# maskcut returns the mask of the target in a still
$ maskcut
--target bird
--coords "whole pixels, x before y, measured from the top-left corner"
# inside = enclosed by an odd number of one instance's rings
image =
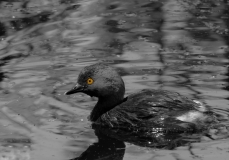
[[[93,97],[98,97],[98,101],[92,110],[89,119],[93,123],[102,127],[124,131],[126,133],[130,132],[140,136],[149,137],[156,134],[160,135],[164,133],[192,133],[207,130],[216,120],[215,115],[208,106],[201,102],[187,97],[172,91],[146,88],[125,97],[125,85],[123,80],[116,69],[109,65],[104,63],[96,63],[83,68],[79,74],[76,85],[64,94],[69,95],[81,92]]]

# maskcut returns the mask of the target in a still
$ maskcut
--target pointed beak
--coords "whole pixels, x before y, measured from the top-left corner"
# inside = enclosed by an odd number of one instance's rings
[[[66,92],[65,91],[65,95],[69,95],[80,92],[83,92],[85,88],[84,86],[78,84],[78,83],[74,86],[76,87],[74,87],[70,90]]]

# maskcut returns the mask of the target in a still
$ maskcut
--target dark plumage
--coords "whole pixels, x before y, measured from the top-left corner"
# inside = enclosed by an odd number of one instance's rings
[[[92,96],[98,97],[98,101],[91,113],[90,120],[96,124],[102,126],[106,126],[123,130],[130,130],[135,133],[139,132],[143,133],[146,137],[151,135],[152,133],[167,132],[192,132],[207,129],[211,123],[215,120],[213,113],[200,102],[189,99],[175,92],[161,90],[145,89],[139,92],[130,95],[126,98],[124,98],[125,88],[124,83],[122,79],[115,69],[105,64],[99,63],[84,68],[79,75],[76,86],[71,90],[65,93],[68,95],[79,92],[82,92]]]

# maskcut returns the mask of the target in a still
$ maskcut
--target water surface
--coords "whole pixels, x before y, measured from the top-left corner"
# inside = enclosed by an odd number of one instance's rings
[[[1,82],[0,99],[0,140],[0,159],[38,160],[43,159],[51,160],[76,159],[92,159],[106,157],[110,159],[138,160],[195,159],[209,160],[214,159],[228,159],[228,152],[229,144],[227,128],[212,131],[213,139],[202,137],[201,142],[178,147],[174,150],[170,150],[141,147],[113,139],[109,137],[100,137],[100,133],[95,133],[87,117],[97,100],[83,94],[77,94],[65,97],[64,92],[73,86],[80,71],[85,66],[99,62],[108,63],[118,69],[126,84],[126,95],[145,88],[163,89],[175,91],[192,98],[200,100],[212,107],[214,111],[220,114],[222,123],[228,127],[228,90],[229,16],[229,2],[225,0],[192,1],[188,0],[129,0],[125,1],[115,0],[74,0],[6,1],[0,1],[0,78]]]

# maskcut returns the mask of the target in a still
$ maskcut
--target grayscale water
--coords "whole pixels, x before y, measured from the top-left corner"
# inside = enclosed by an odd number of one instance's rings
[[[83,159],[93,160],[89,155],[84,158],[82,154],[91,149],[90,154],[99,154],[97,159],[134,160],[192,160],[196,159],[207,160],[227,160],[229,156],[229,141],[227,128],[217,136],[218,131],[214,131],[214,140],[204,136],[201,142],[178,147],[174,150],[158,149],[142,147],[127,143],[123,146],[119,141],[115,149],[118,153],[112,151],[115,142],[107,140],[102,149],[93,150],[93,145],[98,141],[90,122],[87,117],[97,100],[81,93],[66,97],[63,93],[73,86],[80,71],[85,66],[99,62],[104,62],[118,68],[126,84],[126,95],[146,88],[163,89],[175,91],[192,98],[202,101],[211,107],[216,112],[222,115],[222,120],[225,126],[229,126],[228,120],[229,110],[229,73],[229,0],[223,0],[76,0],[0,0],[0,7],[0,103],[0,160],[52,160]],[[106,158],[101,155],[108,154]]]

